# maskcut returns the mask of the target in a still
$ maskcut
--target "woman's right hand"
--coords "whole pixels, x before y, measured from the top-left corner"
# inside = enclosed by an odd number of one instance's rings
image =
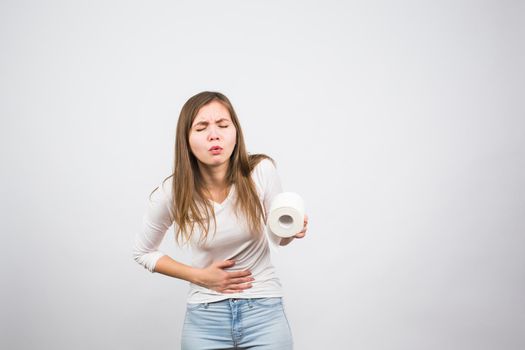
[[[224,261],[215,262],[203,269],[199,269],[196,278],[196,284],[221,293],[237,293],[252,287],[251,283],[254,279],[249,270],[230,272],[224,271],[225,268],[229,268],[235,265],[235,261],[231,260],[226,260]]]

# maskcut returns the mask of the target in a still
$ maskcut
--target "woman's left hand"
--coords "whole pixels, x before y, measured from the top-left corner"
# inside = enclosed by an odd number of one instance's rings
[[[304,225],[303,228],[300,232],[293,236],[295,238],[303,238],[305,236],[307,228],[308,221],[308,217],[305,213],[304,221]]]

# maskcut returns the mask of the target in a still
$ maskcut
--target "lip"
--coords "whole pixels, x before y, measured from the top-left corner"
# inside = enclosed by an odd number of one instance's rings
[[[210,151],[221,150],[223,149],[219,146],[212,146],[209,150]]]

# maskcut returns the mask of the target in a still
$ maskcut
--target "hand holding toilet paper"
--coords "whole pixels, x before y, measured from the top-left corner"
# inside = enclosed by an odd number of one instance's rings
[[[303,199],[297,193],[291,192],[282,192],[275,196],[271,204],[268,219],[268,226],[271,232],[278,236],[285,238],[291,237],[302,231],[304,223],[305,211]]]

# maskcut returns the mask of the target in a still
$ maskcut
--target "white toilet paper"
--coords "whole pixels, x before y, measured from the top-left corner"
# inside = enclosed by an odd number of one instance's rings
[[[277,195],[276,195],[271,204],[268,220],[268,228],[276,235],[284,238],[293,236],[301,231],[304,226],[304,216],[305,212],[303,199],[296,193],[292,192],[283,192]]]

